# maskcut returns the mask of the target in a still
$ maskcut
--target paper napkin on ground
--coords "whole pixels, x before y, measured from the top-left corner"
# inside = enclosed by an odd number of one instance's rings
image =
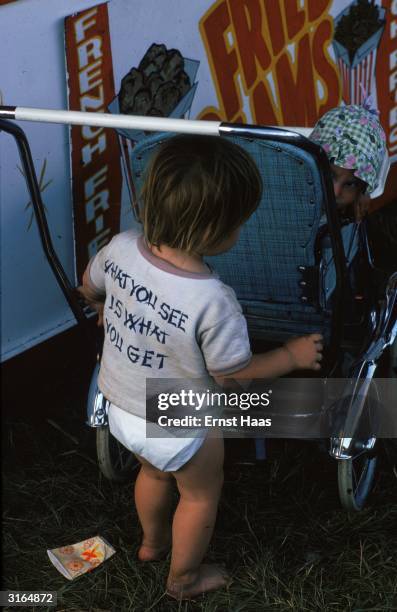
[[[52,563],[67,579],[71,580],[83,574],[92,570],[111,557],[116,551],[105,539],[100,536],[96,536],[78,543],[48,550],[47,553]]]

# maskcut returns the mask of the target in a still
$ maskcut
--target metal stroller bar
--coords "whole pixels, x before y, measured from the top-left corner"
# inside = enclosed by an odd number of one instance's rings
[[[73,125],[87,125],[119,129],[136,129],[148,131],[154,131],[197,134],[219,136],[221,126],[224,131],[238,125],[212,121],[178,119],[159,117],[153,117],[93,112],[72,111],[32,108],[0,105],[0,118],[4,119],[21,120],[44,122]],[[283,127],[282,129],[274,128],[275,135],[285,130],[290,131],[292,136],[296,133],[308,137],[313,129],[309,128],[297,128]]]
[[[106,113],[29,108],[10,106],[0,106],[0,118],[65,124],[74,125],[87,125],[120,129],[138,129],[148,131],[165,131],[218,136],[220,122],[210,121],[198,121],[156,117],[136,116]]]
[[[0,119],[0,131],[3,131],[13,136],[17,144],[28,188],[32,203],[42,245],[47,259],[53,271],[57,281],[77,322],[83,326],[88,332],[87,323],[87,319],[71,284],[65,273],[63,268],[54,250],[44,210],[44,208],[31,154],[30,148],[25,134],[21,128],[11,122]]]

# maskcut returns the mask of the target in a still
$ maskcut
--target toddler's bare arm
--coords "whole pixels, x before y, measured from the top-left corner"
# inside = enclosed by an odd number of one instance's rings
[[[97,325],[102,327],[103,323],[103,313],[104,303],[106,296],[105,294],[100,292],[95,288],[90,279],[89,272],[89,265],[83,274],[82,285],[77,288],[79,292],[83,297],[86,303],[93,308],[97,312],[98,316],[98,320]]]
[[[279,348],[265,353],[253,355],[249,364],[244,368],[234,373],[229,377],[216,377],[215,380],[221,385],[226,378],[241,379],[275,378],[299,369],[309,369],[318,370],[322,367],[319,362],[322,360],[322,351],[323,347],[321,334],[312,334],[288,341],[286,344]]]

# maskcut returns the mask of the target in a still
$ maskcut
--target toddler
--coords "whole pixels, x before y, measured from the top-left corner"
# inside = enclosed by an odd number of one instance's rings
[[[317,122],[311,135],[312,140],[324,148],[330,162],[336,203],[342,223],[341,235],[348,268],[352,265],[359,251],[359,223],[369,211],[370,200],[382,194],[390,165],[386,147],[386,136],[377,116],[377,111],[369,109],[369,97],[362,106],[352,105],[337,107],[330,110]],[[320,298],[321,306],[327,309],[332,302],[336,282],[335,269],[333,265],[333,255],[329,235],[322,240],[323,273],[321,279]],[[352,286],[360,292],[354,273],[351,277]]]
[[[166,140],[154,155],[146,173],[142,195],[142,234],[127,231],[116,236],[90,262],[84,274],[82,292],[87,301],[100,310],[104,301],[103,317],[105,337],[98,385],[110,402],[109,423],[111,433],[135,454],[141,465],[135,485],[135,504],[144,535],[137,556],[142,561],[152,561],[163,557],[171,547],[171,561],[167,583],[167,593],[177,599],[189,599],[201,593],[223,587],[229,582],[222,567],[202,563],[212,535],[223,481],[223,440],[213,435],[191,438],[145,438],[145,383],[148,378],[174,378],[193,379],[210,375],[219,382],[231,375],[236,379],[273,378],[298,369],[319,370],[322,357],[322,336],[315,334],[290,340],[282,347],[267,353],[252,355],[245,320],[233,290],[224,284],[204,262],[203,256],[221,253],[231,248],[238,239],[240,227],[257,208],[261,195],[261,178],[253,160],[243,149],[224,138],[200,136],[176,136]],[[176,482],[180,498],[170,526],[172,481]]]
[[[377,116],[377,112],[369,109],[369,105],[366,100],[362,106],[356,105],[343,106],[331,109],[317,122],[310,137],[315,142],[323,147],[330,161],[331,165],[336,203],[342,217],[349,216],[359,222],[368,211],[370,200],[382,194],[390,165],[386,148],[386,136]]]

